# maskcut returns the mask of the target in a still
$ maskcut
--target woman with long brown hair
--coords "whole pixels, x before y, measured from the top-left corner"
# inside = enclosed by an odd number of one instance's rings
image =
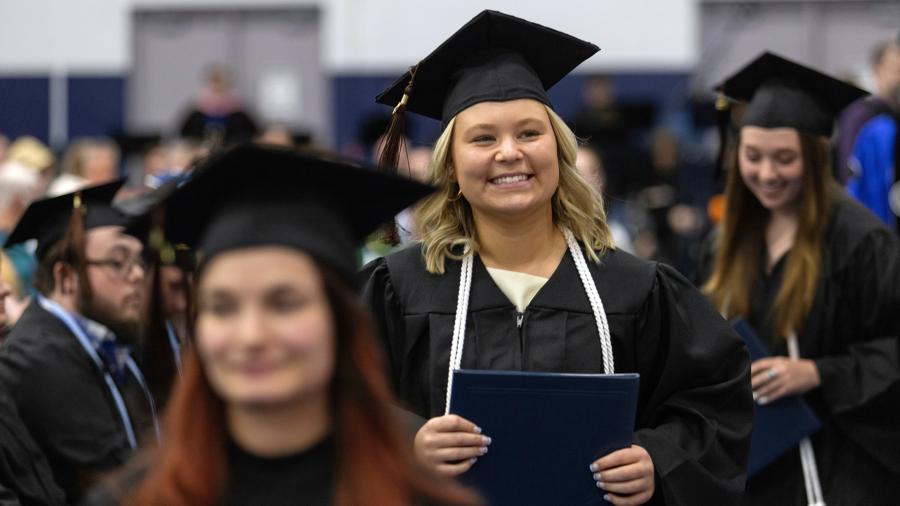
[[[802,395],[822,421],[822,429],[748,480],[747,501],[751,504],[896,504],[896,483],[900,475],[900,419],[896,408],[900,383],[900,312],[900,277],[897,239],[875,217],[844,195],[831,176],[829,138],[835,114],[865,92],[771,53],[765,53],[723,83],[723,94],[747,103],[728,171],[725,212],[710,278],[703,287],[726,317],[746,319],[773,355],[752,363],[752,386],[756,402],[764,406],[790,395]]]
[[[352,287],[356,268],[354,245],[380,222],[431,191],[427,186],[334,162],[299,155],[287,150],[248,146],[232,150],[210,160],[165,203],[171,240],[195,246],[203,253],[196,275],[197,310],[192,345],[184,355],[183,377],[176,387],[165,418],[164,439],[160,452],[147,457],[141,478],[120,495],[128,505],[288,504],[339,505],[384,504],[472,504],[471,494],[436,478],[416,465],[397,431],[370,318]]]

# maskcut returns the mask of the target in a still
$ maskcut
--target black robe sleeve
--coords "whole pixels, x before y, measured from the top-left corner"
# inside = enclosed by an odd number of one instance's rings
[[[843,337],[844,342],[850,342],[844,353],[820,357],[815,360],[821,379],[820,389],[826,403],[832,413],[848,412],[870,403],[900,381],[900,340],[897,333],[900,329],[900,248],[894,234],[886,229],[876,229],[867,235],[858,245],[840,272],[834,273],[838,286],[850,293],[842,294],[842,300],[851,305],[849,313],[856,316],[861,335]]]
[[[672,268],[659,263],[655,282],[638,321],[638,340],[656,343],[655,348],[645,347],[645,353],[655,352],[652,367],[641,376],[642,390],[649,390],[649,396],[639,414],[635,443],[645,448],[652,457],[657,477],[657,502],[661,497],[667,505],[739,504],[744,490],[746,461],[752,424],[752,401],[749,378],[749,357],[743,344],[728,324],[693,286]]]
[[[364,267],[361,273],[361,277],[365,282],[362,294],[363,299],[373,311],[380,341],[386,353],[387,373],[395,392],[399,386],[399,379],[395,373],[403,359],[402,348],[405,332],[400,301],[391,282],[390,275],[386,260],[382,257],[371,262]]]
[[[0,395],[0,505],[37,504],[51,506],[65,504],[65,495],[53,480],[52,471],[45,457],[31,437],[17,413],[15,406],[3,391]]]
[[[822,343],[819,353],[813,355],[821,380],[820,387],[810,393],[821,402],[822,415],[895,476],[900,474],[900,454],[896,448],[900,439],[900,336],[900,249],[897,237],[889,230],[880,227],[867,233],[849,252],[843,252],[838,245],[833,245],[833,255],[846,257],[844,261],[838,262],[828,287],[841,293],[828,297],[835,303],[821,320],[828,329],[818,329],[833,337]]]

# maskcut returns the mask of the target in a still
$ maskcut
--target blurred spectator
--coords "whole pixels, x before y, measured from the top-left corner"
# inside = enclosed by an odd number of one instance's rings
[[[836,178],[842,183],[846,183],[855,170],[851,159],[856,139],[864,124],[874,117],[890,112],[891,97],[900,85],[900,41],[885,41],[876,46],[872,52],[870,63],[875,85],[875,94],[857,101],[846,108],[839,117],[836,141],[836,161],[834,169]]]
[[[39,173],[15,161],[8,161],[0,167],[0,246],[4,243],[31,202],[41,196],[41,179]],[[2,273],[7,285],[13,289],[8,304],[13,320],[17,319],[28,298],[33,292],[32,277],[36,267],[36,261],[31,250],[21,244],[10,247],[5,252],[6,259],[10,265]]]
[[[207,150],[194,141],[183,139],[179,139],[164,143],[146,152],[143,158],[144,184],[147,188],[152,189],[158,188],[174,178],[178,178],[194,164],[197,160],[206,156]]]
[[[636,102],[625,104],[619,103],[613,79],[607,76],[595,76],[586,80],[583,90],[583,108],[573,122],[573,131],[590,145],[603,154],[604,163],[608,167],[605,188],[607,194],[616,197],[624,197],[644,187],[649,177],[649,167],[644,163],[646,150],[639,141],[640,137],[655,122],[656,106],[650,103]]]
[[[2,164],[6,159],[7,154],[9,145],[9,138],[4,135],[0,134],[0,164]]]
[[[651,140],[650,165],[653,170],[651,183],[637,195],[636,202],[649,213],[650,226],[655,233],[655,252],[646,251],[642,254],[651,253],[651,257],[670,264],[690,279],[695,275],[699,253],[699,242],[708,225],[706,208],[714,190],[712,166],[699,154],[695,154],[683,149],[678,140],[670,131],[660,129],[654,132]]]
[[[584,145],[578,148],[576,163],[576,167],[584,179],[601,195],[606,196],[605,189],[606,175],[602,159],[598,151],[592,147]],[[635,252],[626,219],[627,211],[624,202],[611,198],[604,198],[607,214],[607,223],[613,236],[614,241],[617,247],[630,253]]]
[[[296,146],[292,135],[289,129],[283,125],[272,125],[263,130],[262,133],[256,138],[256,142],[261,144],[286,147],[291,148]]]
[[[6,157],[8,161],[15,161],[35,171],[38,175],[40,179],[39,195],[43,195],[55,175],[55,168],[56,158],[51,150],[39,140],[30,136],[23,136],[16,139],[8,148]]]
[[[11,289],[7,279],[7,271],[11,268],[11,264],[5,254],[0,249],[0,343],[5,338],[13,324],[10,320],[6,308],[6,300],[11,293]]]
[[[229,66],[218,64],[212,66],[207,73],[205,82],[201,88],[189,112],[181,124],[180,131],[181,136],[211,147],[226,146],[251,141],[258,131],[256,123],[245,110],[233,84],[233,76]]]
[[[878,82],[879,88],[885,88],[877,99],[885,107],[885,111],[864,123],[858,132],[850,160],[851,176],[847,184],[848,192],[868,208],[890,227],[898,231],[898,216],[900,216],[900,186],[896,169],[896,162],[900,146],[897,142],[898,130],[897,126],[900,119],[900,42],[892,44],[886,49],[882,58],[880,78]]]
[[[89,182],[85,178],[72,174],[61,174],[52,181],[46,191],[46,197],[54,197],[73,192],[85,187],[89,186]]]
[[[89,138],[77,138],[70,144],[63,157],[61,176],[66,174],[76,176],[82,179],[92,186],[109,182],[117,178],[119,174],[120,151],[118,145],[111,139],[104,137],[97,137]]]

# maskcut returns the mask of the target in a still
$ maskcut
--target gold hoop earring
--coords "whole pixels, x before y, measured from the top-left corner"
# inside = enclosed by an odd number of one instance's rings
[[[452,197],[448,197],[447,200],[450,202],[455,202],[459,200],[462,196],[462,192],[461,187],[455,197],[451,198]]]

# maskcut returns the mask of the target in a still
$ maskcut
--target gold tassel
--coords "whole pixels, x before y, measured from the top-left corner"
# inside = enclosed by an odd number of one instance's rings
[[[731,104],[723,93],[719,91],[715,103],[717,122],[717,128],[720,140],[720,144],[715,163],[715,172],[714,176],[716,181],[719,181],[725,169],[724,165],[729,146],[729,126],[731,122]]]
[[[85,250],[86,234],[84,221],[88,209],[83,205],[81,193],[77,192],[73,197],[73,208],[66,231],[62,240],[63,261],[76,270],[79,280],[79,296],[84,302],[91,299],[92,293],[87,276],[87,262]]]

